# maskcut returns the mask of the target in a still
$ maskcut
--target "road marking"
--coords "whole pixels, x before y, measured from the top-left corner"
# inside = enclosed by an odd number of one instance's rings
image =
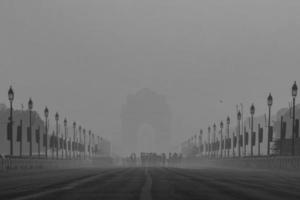
[[[147,168],[145,168],[145,172],[146,180],[144,185],[141,191],[140,198],[140,200],[152,200],[151,191],[152,183],[152,179],[150,174],[149,173]]]
[[[40,197],[51,194],[52,193],[59,192],[64,190],[68,190],[72,189],[77,186],[93,180],[98,178],[103,174],[99,174],[97,175],[83,179],[67,185],[65,187],[53,189],[37,193],[29,195],[22,197],[16,198],[13,200],[23,200],[32,199]]]
[[[23,200],[32,199],[47,195],[52,193],[61,191],[63,189],[52,189],[54,190],[50,190],[34,194],[25,196],[24,197],[20,197],[13,199],[16,200]]]
[[[14,198],[14,200],[24,200],[37,198],[51,194],[56,192],[60,192],[66,190],[70,190],[80,185],[94,180],[99,178],[104,175],[106,171],[104,171],[102,172],[89,177],[79,180],[78,180],[75,182],[71,182],[71,183],[64,186],[65,187],[51,189],[46,191],[41,192],[33,194],[30,194],[26,196]],[[115,172],[114,172],[112,173],[117,173]]]

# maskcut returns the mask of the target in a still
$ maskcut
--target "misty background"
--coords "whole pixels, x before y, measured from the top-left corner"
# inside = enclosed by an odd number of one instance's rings
[[[257,116],[267,112],[266,99],[270,91],[274,98],[273,114],[282,107],[287,107],[291,97],[291,87],[294,80],[300,82],[300,42],[299,38],[300,26],[300,1],[262,0],[243,1],[235,0],[222,1],[208,0],[199,1],[187,0],[153,0],[149,1],[131,0],[105,0],[101,1],[89,0],[57,0],[47,1],[29,0],[25,1],[1,0],[0,8],[0,102],[8,105],[7,90],[11,84],[15,90],[14,108],[21,109],[21,103],[26,109],[29,96],[34,100],[34,108],[42,117],[44,106],[48,106],[53,124],[55,111],[59,111],[61,118],[67,117],[70,122],[75,121],[80,125],[120,145],[121,125],[120,113],[128,95],[135,94],[143,88],[148,88],[158,94],[164,95],[171,109],[172,115],[172,130],[171,145],[175,146],[188,137],[195,134],[202,128],[206,131],[208,126],[226,119],[227,115],[235,119],[236,104],[244,103],[245,117],[249,114],[250,103],[255,103]],[[140,150],[153,150],[155,145],[149,145],[153,131],[150,126],[143,126],[139,132],[150,135],[140,141],[146,145],[139,144]]]

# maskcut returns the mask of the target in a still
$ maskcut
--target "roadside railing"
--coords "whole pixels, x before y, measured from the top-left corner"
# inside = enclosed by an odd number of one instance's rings
[[[92,165],[92,160],[88,159],[84,160],[59,160],[51,159],[39,158],[19,157],[0,157],[0,171],[6,170],[23,169],[47,169],[68,168],[72,168],[91,167]]]
[[[200,157],[188,158],[184,158],[182,161],[181,166],[186,166],[197,167],[204,166],[223,167],[227,167],[246,168],[269,169],[295,170],[300,169],[300,156],[262,156],[260,157],[247,157],[237,158],[239,157],[233,158],[213,159]]]

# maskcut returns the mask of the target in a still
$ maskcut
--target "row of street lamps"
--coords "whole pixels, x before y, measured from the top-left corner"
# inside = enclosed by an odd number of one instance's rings
[[[72,144],[73,158],[75,159],[78,153],[81,159],[82,152],[84,154],[83,157],[86,158],[86,130],[80,126],[78,127],[79,131],[79,143],[76,133],[76,129],[77,127],[76,122],[73,122],[73,146]],[[10,142],[10,156],[14,155],[13,149],[14,151],[13,143],[14,145],[13,134],[13,111],[14,91],[11,85],[8,91],[8,97],[10,104],[10,113],[8,127],[8,131]],[[28,102],[29,118],[29,146],[29,157],[32,157],[32,118],[33,102],[31,97]],[[44,145],[45,147],[45,158],[48,158],[48,142],[49,120],[49,110],[46,106],[44,110],[45,124],[45,128],[44,141],[46,141]],[[56,146],[56,158],[59,159],[59,134],[58,136],[59,130],[59,116],[58,112],[55,113],[56,129],[55,144],[52,144],[52,156],[54,159],[54,146]],[[67,125],[67,119],[65,118],[63,122],[65,130],[64,129],[65,136],[64,134],[64,139],[62,151],[62,158],[71,158],[71,156],[68,156],[67,143],[68,134]],[[95,144],[93,152],[91,144],[93,139],[94,142],[94,134],[89,131],[89,143],[88,148],[89,156],[93,156],[91,154],[95,153],[96,146]],[[83,149],[77,149],[78,152],[76,153],[74,148],[75,144],[83,145]],[[82,144],[81,137],[81,131],[83,130],[84,140]],[[22,156],[22,147],[20,144],[20,156]],[[100,138],[98,135],[98,147],[99,145]],[[71,150],[69,152],[71,155]],[[63,154],[65,150],[65,155]],[[61,139],[63,139],[63,135],[62,137]],[[22,143],[22,139],[20,142]],[[40,157],[40,150],[39,155]],[[102,142],[102,136],[101,139]],[[40,138],[39,141],[40,144]],[[51,141],[50,144],[51,146]]]
[[[226,120],[227,124],[227,142],[225,142],[226,139],[223,140],[223,129],[224,125],[222,120],[220,123],[220,130],[221,144],[219,148],[220,152],[220,157],[223,157],[223,146],[225,146],[225,152],[229,158],[229,150],[231,145],[227,143],[230,142],[229,132],[230,124],[230,117],[228,116]],[[295,129],[295,101],[297,94],[298,87],[295,81],[291,89],[293,102],[292,129],[292,142],[291,155],[295,156],[295,134],[296,136]],[[203,131],[201,128],[199,136],[199,146],[202,146],[197,150],[193,149],[193,145],[191,146],[193,139],[197,144],[197,135],[193,136],[182,144],[182,148],[189,149],[186,151],[191,152],[195,154],[200,149],[201,154],[204,152],[203,135]],[[273,98],[270,92],[267,98],[268,112],[268,118],[267,153],[268,157],[270,154],[270,143],[272,135],[271,118],[271,108],[273,104]],[[238,108],[237,113],[237,118],[238,122],[237,127],[238,136],[237,134],[238,153],[238,157],[241,157],[240,141],[241,137],[240,132],[241,134],[241,128],[242,112]],[[253,155],[253,136],[253,125],[254,121],[253,119],[255,112],[255,107],[253,103],[250,107],[251,122],[250,125],[251,133],[250,142],[251,146],[250,148],[250,152],[251,158]],[[208,129],[208,133],[207,137],[208,141],[208,147],[206,147],[206,152],[211,156],[215,157],[215,150],[211,151],[211,138],[210,131],[211,133],[211,128],[209,125]],[[213,139],[212,144],[216,144],[216,131],[217,127],[214,122],[213,126]],[[258,139],[258,154],[260,154],[260,139]],[[232,155],[235,156],[235,148],[232,144]],[[234,134],[233,132],[232,142],[234,145]],[[244,153],[246,152],[244,148]],[[245,144],[244,147],[245,149]]]

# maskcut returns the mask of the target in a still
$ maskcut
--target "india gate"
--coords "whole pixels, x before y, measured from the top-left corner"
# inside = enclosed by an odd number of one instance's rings
[[[171,113],[169,105],[168,105],[164,96],[153,91],[147,88],[139,90],[136,94],[129,94],[127,98],[126,104],[123,105],[121,114],[122,128],[122,147],[126,148],[124,149],[123,153],[137,152],[137,134],[139,129],[143,124],[147,124],[151,126],[154,130],[154,144],[152,144],[158,152],[166,152],[169,146],[171,137]]]

